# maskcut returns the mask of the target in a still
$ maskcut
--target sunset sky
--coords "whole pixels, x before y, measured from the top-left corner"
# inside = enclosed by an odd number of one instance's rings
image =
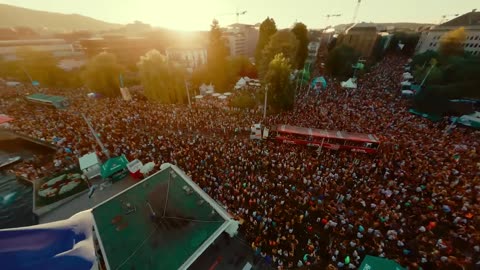
[[[261,21],[268,16],[273,17],[280,28],[291,26],[296,21],[304,22],[309,28],[323,28],[327,23],[326,14],[343,14],[338,18],[331,18],[328,24],[351,23],[357,0],[245,0],[133,0],[0,0],[3,3],[34,9],[71,14],[75,13],[91,17],[109,22],[125,24],[138,20],[149,24],[179,30],[207,30],[213,18],[217,18],[222,26],[236,22],[235,11],[248,10],[247,14],[240,17],[240,22],[253,24]],[[362,0],[357,21],[390,22],[407,22],[438,23],[443,15],[462,14],[470,11],[475,8],[480,9],[480,0],[403,0],[399,1],[387,0]]]

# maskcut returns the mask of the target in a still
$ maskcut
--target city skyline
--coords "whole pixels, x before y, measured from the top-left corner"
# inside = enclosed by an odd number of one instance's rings
[[[173,2],[149,0],[124,0],[121,5],[112,0],[95,1],[91,0],[76,1],[50,0],[3,0],[2,3],[31,9],[69,14],[75,13],[112,23],[126,24],[138,20],[156,27],[163,27],[178,30],[208,30],[212,21],[215,17],[223,27],[236,21],[236,12],[248,11],[245,15],[239,15],[239,23],[255,24],[262,21],[267,17],[274,18],[279,28],[286,28],[292,26],[296,21],[305,23],[310,29],[322,28],[328,25],[333,25],[349,23],[353,21],[354,12],[357,4],[357,0],[339,0],[332,2],[327,1],[301,0],[294,3],[284,0],[277,1],[271,0],[265,0],[261,2],[250,0],[237,1],[205,0],[204,1],[178,0]],[[453,18],[453,14],[463,14],[477,8],[478,2],[471,0],[466,0],[454,2],[447,0],[428,0],[419,2],[415,0],[407,0],[390,3],[386,6],[384,1],[376,0],[362,0],[356,22],[392,23],[396,22],[427,23],[438,24],[441,20],[443,15],[447,15],[446,20]],[[326,14],[342,14],[342,16],[327,19]]]

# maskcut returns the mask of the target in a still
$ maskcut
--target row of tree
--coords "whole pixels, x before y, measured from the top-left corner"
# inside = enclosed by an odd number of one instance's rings
[[[229,57],[229,50],[218,21],[214,20],[211,26],[207,51],[208,58],[206,66],[195,69],[191,74],[183,67],[168,61],[166,56],[155,50],[150,51],[140,58],[137,64],[138,72],[137,77],[143,86],[146,98],[164,103],[183,103],[187,101],[186,93],[187,81],[191,82],[192,88],[196,88],[203,83],[212,83],[218,92],[229,91],[240,77],[246,76],[256,78],[259,74],[264,85],[268,87],[269,105],[274,109],[287,109],[293,106],[294,87],[290,77],[294,69],[302,69],[308,54],[308,45],[309,41],[307,27],[302,23],[296,23],[292,29],[278,31],[274,20],[268,17],[260,26],[260,35],[255,54],[255,64],[245,57]],[[52,87],[75,87],[86,86],[91,90],[107,96],[115,96],[120,94],[120,75],[126,73],[126,68],[120,64],[114,54],[103,52],[90,59],[82,69],[66,72],[58,66],[58,60],[50,53],[26,49],[17,51],[17,60],[12,62],[0,61],[0,77],[14,78],[24,81],[34,80],[40,82],[41,86]]]
[[[415,80],[419,83],[424,82],[424,89],[414,97],[414,107],[421,111],[438,115],[454,113],[451,109],[453,104],[448,100],[467,98],[480,99],[480,57],[472,55],[464,51],[463,43],[467,40],[464,28],[460,28],[449,32],[440,40],[440,47],[438,52],[434,51],[427,51],[414,57],[411,63]]]

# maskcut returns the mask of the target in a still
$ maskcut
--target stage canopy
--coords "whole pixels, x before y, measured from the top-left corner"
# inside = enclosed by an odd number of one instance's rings
[[[359,270],[403,270],[406,268],[404,268],[397,263],[395,261],[379,257],[375,257],[373,256],[367,255],[362,262],[361,267],[360,265]]]
[[[107,201],[95,207],[92,211],[94,217],[95,229],[108,269],[187,269],[222,232],[232,233],[238,229],[238,222],[234,221],[227,212],[202,190],[176,166],[169,164],[162,164],[162,170],[138,183]]]
[[[15,119],[11,117],[4,114],[0,114],[0,125],[11,121]]]

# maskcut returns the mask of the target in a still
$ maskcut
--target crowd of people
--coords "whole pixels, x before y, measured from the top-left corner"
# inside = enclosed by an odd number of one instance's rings
[[[70,107],[64,110],[29,105],[19,97],[23,93],[2,91],[2,112],[15,118],[10,127],[14,131],[58,145],[59,149],[52,163],[19,165],[18,169],[32,178],[40,177],[56,169],[75,164],[80,156],[92,151],[102,154],[81,114],[89,118],[104,144],[112,155],[125,154],[128,160],[154,161],[158,165],[168,162],[178,165],[203,189],[242,223],[241,231],[257,256],[259,263],[280,269],[289,269],[310,265],[330,265],[339,269],[357,269],[366,254],[389,258],[410,269],[478,269],[480,265],[480,235],[478,231],[480,219],[480,133],[471,129],[456,128],[446,133],[447,121],[435,123],[408,113],[406,101],[400,97],[399,91],[405,57],[392,55],[387,57],[358,81],[358,90],[344,90],[336,80],[330,78],[327,88],[318,92],[311,90],[300,91],[296,97],[294,110],[268,116],[264,123],[268,126],[283,124],[324,129],[376,134],[383,141],[378,153],[370,155],[345,151],[321,150],[279,143],[273,140],[249,140],[250,125],[263,121],[261,113],[231,109],[204,101],[192,107],[151,103],[137,96],[130,102],[115,98],[89,99],[83,91],[47,90],[52,93],[69,97]]]

